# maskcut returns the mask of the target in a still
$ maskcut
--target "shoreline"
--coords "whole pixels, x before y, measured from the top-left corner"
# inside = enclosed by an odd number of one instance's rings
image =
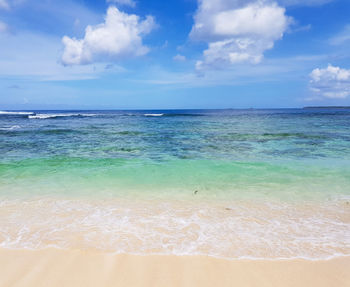
[[[0,287],[47,286],[53,287],[58,286],[146,286],[242,286],[319,286],[331,286],[344,287],[350,285],[350,256],[341,257],[325,260],[285,259],[281,260],[262,260],[236,259],[230,260],[204,256],[146,255],[115,254],[105,253],[89,250],[65,250],[52,248],[39,250],[18,250],[0,248]]]
[[[257,203],[249,201],[215,202],[198,201],[129,200],[125,199],[105,200],[57,200],[53,198],[44,198],[39,200],[9,200],[1,201],[0,220],[0,243],[2,248],[25,249],[36,249],[55,248],[89,250],[118,254],[124,253],[128,254],[191,255],[207,255],[218,258],[227,259],[236,258],[252,260],[271,258],[280,259],[327,259],[334,256],[350,254],[348,236],[350,219],[347,205],[343,202],[298,205],[283,203]]]

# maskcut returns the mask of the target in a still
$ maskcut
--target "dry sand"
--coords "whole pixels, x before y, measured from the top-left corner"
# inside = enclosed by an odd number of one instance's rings
[[[266,260],[228,260],[199,256],[146,256],[105,254],[91,251],[49,249],[37,251],[0,249],[0,286],[53,287],[58,286],[62,287],[117,286],[202,286],[241,286],[277,287],[290,286],[327,286],[346,287],[350,286],[350,257],[345,257],[323,261],[289,260],[270,261]]]

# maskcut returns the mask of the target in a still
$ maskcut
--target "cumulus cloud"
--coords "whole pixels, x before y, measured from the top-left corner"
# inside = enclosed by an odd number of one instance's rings
[[[310,75],[310,89],[318,96],[324,98],[329,98],[338,99],[347,98],[350,94],[350,70],[344,69],[330,65],[324,69],[320,69],[318,68],[313,70]]]
[[[197,62],[196,67],[200,69],[207,67],[220,67],[224,65],[245,62],[258,63],[262,60],[264,52],[273,47],[275,41],[281,39],[288,26],[292,19],[285,15],[285,9],[274,2],[269,0],[198,0],[199,6],[194,18],[194,23],[189,37],[194,40],[203,41],[208,43],[208,48],[203,53],[203,60]]]
[[[9,10],[10,8],[10,7],[7,1],[5,0],[0,0],[0,9]]]
[[[142,37],[150,32],[155,26],[155,22],[153,16],[148,16],[142,21],[139,16],[133,14],[129,14],[119,11],[117,7],[112,6],[108,8],[104,23],[94,26],[87,26],[84,38],[82,39],[71,38],[67,36],[63,37],[62,41],[64,45],[64,51],[62,57],[62,63],[65,65],[75,65],[86,64],[105,60],[118,59],[125,57],[129,57],[145,55],[149,52],[149,48],[142,43]]]
[[[107,0],[107,3],[115,3],[121,5],[129,6],[131,7],[135,7],[136,5],[135,1],[131,0]]]

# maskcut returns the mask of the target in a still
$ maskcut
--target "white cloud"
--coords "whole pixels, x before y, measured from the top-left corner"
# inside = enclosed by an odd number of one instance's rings
[[[117,7],[112,6],[108,8],[104,23],[94,26],[87,26],[84,38],[82,39],[71,38],[67,36],[63,37],[62,41],[65,47],[62,57],[62,63],[66,65],[77,65],[90,63],[109,59],[118,59],[122,57],[135,56],[140,56],[148,53],[149,48],[143,45],[142,40],[142,36],[148,34],[155,26],[155,22],[153,16],[147,16],[144,20],[140,20],[139,16],[133,14],[129,14],[119,11]]]
[[[268,0],[198,0],[199,6],[194,18],[194,23],[190,35],[191,39],[196,40],[203,41],[208,43],[208,49],[203,52],[203,60],[197,62],[196,67],[200,69],[211,66],[216,67],[222,67],[223,65],[239,63],[243,62],[258,63],[262,60],[264,52],[273,47],[275,41],[281,39],[288,26],[292,18],[285,16],[285,9],[279,6],[275,2]]]
[[[336,35],[332,38],[330,40],[330,44],[333,45],[341,45],[346,42],[350,41],[350,25],[346,25],[344,29],[340,33]]]
[[[180,54],[178,54],[174,56],[173,59],[174,61],[178,61],[181,62],[186,61],[186,57]]]
[[[302,26],[298,25],[296,22],[292,23],[296,26],[291,29],[290,30],[291,33],[302,32],[306,31],[310,31],[312,29],[312,25],[310,24]]]
[[[324,69],[320,69],[318,68],[313,70],[310,75],[310,88],[318,97],[325,98],[331,98],[338,99],[347,98],[350,94],[350,70],[344,69],[330,65]]]
[[[278,3],[285,6],[314,6],[326,4],[335,0],[278,0]]]
[[[126,71],[122,67],[115,65],[111,67],[106,66],[106,63],[100,63],[88,65],[63,67],[57,60],[58,53],[61,45],[61,39],[51,35],[46,35],[20,31],[15,34],[6,33],[0,37],[0,45],[1,49],[0,58],[0,78],[10,78],[23,79],[33,81],[59,81],[82,80],[99,78],[106,74],[115,73],[123,73]],[[42,52],[42,47],[45,47],[45,53]]]
[[[115,3],[120,5],[131,6],[129,7],[134,7],[136,6],[136,2],[132,0],[107,0],[107,3]]]
[[[328,59],[329,55],[310,55],[309,54],[290,57],[268,58],[259,65],[248,65],[242,63],[219,70],[206,70],[199,78],[198,73],[190,72],[185,72],[171,71],[164,67],[158,65],[148,67],[137,75],[132,74],[131,81],[135,81],[152,85],[166,85],[167,87],[176,89],[181,88],[206,87],[229,86],[236,86],[260,83],[293,83],[305,77],[306,73],[314,68],[320,61],[324,61]]]
[[[7,24],[1,21],[0,22],[0,33],[5,32],[9,29],[8,28]]]
[[[10,7],[7,1],[5,0],[0,0],[0,9],[9,10],[10,8]]]

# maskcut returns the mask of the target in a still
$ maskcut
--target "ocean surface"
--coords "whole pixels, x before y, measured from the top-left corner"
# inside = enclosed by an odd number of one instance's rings
[[[37,249],[50,247],[65,248],[94,249],[104,252],[146,254],[206,255],[231,259],[244,258],[306,258],[315,260],[350,255],[350,109],[204,110],[90,111],[0,111],[0,247]]]

